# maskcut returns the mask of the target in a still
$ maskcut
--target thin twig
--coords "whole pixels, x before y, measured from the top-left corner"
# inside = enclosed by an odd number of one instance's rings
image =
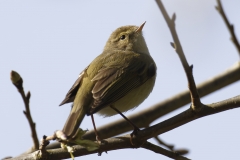
[[[164,142],[157,136],[155,136],[154,139],[160,144],[164,146],[175,153],[179,153],[177,154],[182,155],[189,153],[189,150],[184,148],[179,149],[175,150],[177,149],[173,149],[175,148],[174,145],[170,145]]]
[[[197,111],[201,109],[202,107],[202,106],[198,92],[196,86],[193,76],[192,71],[193,66],[189,66],[189,65],[184,54],[182,47],[180,42],[175,28],[175,22],[176,16],[175,12],[170,20],[170,18],[167,13],[165,8],[161,1],[162,0],[156,0],[156,2],[169,28],[172,35],[172,37],[174,41],[174,43],[171,43],[172,46],[178,54],[183,66],[188,80],[188,86],[190,91],[192,106],[191,106],[194,111]]]
[[[36,128],[35,130],[36,125],[33,121],[30,110],[29,105],[30,93],[29,91],[25,97],[25,94],[23,89],[21,90],[19,90],[19,92],[21,95],[25,105],[25,109],[27,110],[23,111],[23,112],[25,115],[29,123],[29,124],[31,131],[32,138],[34,145],[33,150],[35,150],[33,151],[38,150],[39,146],[39,142],[37,137]]]
[[[160,144],[164,146],[169,149],[169,150],[174,151],[174,145],[171,145],[164,142],[157,136],[155,136],[154,139]]]
[[[238,51],[238,52],[240,56],[240,45],[234,31],[234,26],[231,24],[230,23],[228,19],[229,18],[227,18],[221,3],[221,0],[217,0],[218,6],[215,7],[218,12],[219,12],[223,19],[231,35],[231,39],[235,46]]]
[[[25,96],[25,93],[23,87],[23,80],[20,75],[16,72],[15,71],[11,71],[10,77],[12,82],[18,90],[24,102],[25,108],[27,110],[23,111],[23,112],[27,119],[28,120],[32,135],[32,138],[34,146],[33,145],[32,151],[34,151],[38,150],[39,146],[39,141],[38,141],[36,129],[35,130],[36,125],[33,121],[33,118],[32,120],[29,104],[29,102],[31,95],[29,91],[28,92]]]
[[[160,147],[149,142],[146,142],[140,147],[143,148],[153,151],[153,152],[161,154],[173,159],[180,160],[190,160],[187,158],[182,156],[176,152],[173,152]]]

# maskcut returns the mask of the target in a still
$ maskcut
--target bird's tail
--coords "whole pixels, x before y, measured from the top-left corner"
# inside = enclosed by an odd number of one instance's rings
[[[86,107],[84,107],[84,105],[80,99],[75,99],[72,109],[68,118],[64,126],[63,130],[62,130],[65,135],[70,139],[75,137],[78,129],[86,113]]]

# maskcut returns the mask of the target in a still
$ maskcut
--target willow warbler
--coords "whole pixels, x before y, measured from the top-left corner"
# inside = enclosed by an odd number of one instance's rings
[[[74,138],[75,135],[85,115],[91,115],[93,119],[93,114],[97,113],[106,117],[117,114],[116,111],[125,112],[136,107],[144,101],[148,97],[154,86],[156,75],[156,64],[150,54],[144,38],[142,34],[142,30],[146,22],[139,26],[123,26],[116,29],[110,36],[104,48],[103,52],[90,63],[80,74],[78,78],[60,105],[70,102],[73,102],[73,107],[62,131],[69,138]]]

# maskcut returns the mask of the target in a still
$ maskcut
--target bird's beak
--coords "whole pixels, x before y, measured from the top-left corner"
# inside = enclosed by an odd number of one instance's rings
[[[135,33],[140,32],[141,32],[146,22],[146,21],[138,27],[135,32]]]

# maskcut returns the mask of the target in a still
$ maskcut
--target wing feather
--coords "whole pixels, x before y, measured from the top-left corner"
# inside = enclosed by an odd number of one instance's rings
[[[73,102],[77,93],[78,90],[81,85],[82,80],[84,76],[84,74],[85,74],[88,67],[86,68],[80,73],[78,78],[72,86],[66,95],[64,99],[60,104],[59,106],[60,106],[67,103]]]

